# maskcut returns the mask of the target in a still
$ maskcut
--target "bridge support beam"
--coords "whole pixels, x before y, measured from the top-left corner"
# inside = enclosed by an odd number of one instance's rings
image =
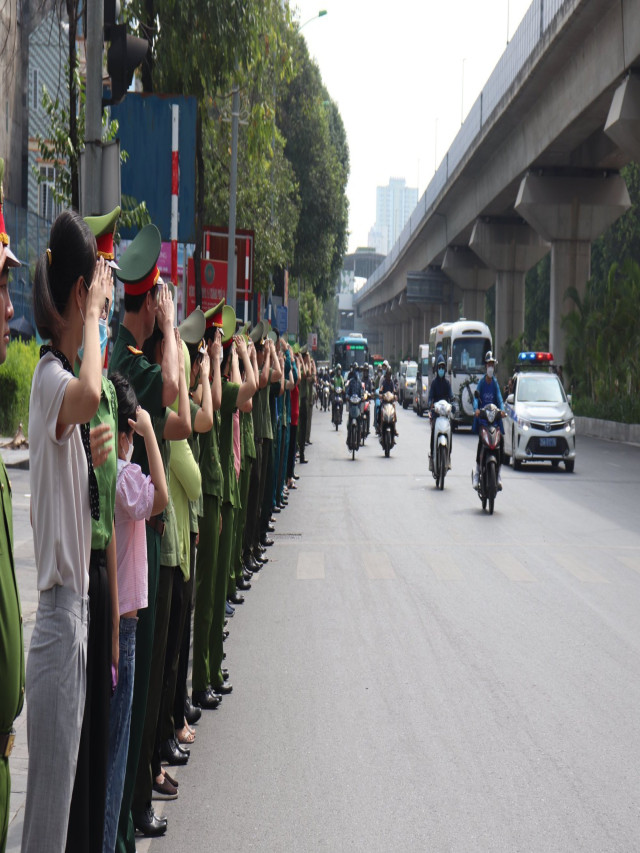
[[[461,291],[461,316],[471,320],[485,321],[485,302],[486,292],[494,282],[495,278],[493,270],[488,268],[472,250],[465,246],[449,246],[446,250],[441,268]],[[452,320],[458,319],[452,316]]]
[[[615,92],[604,129],[605,133],[612,139],[616,146],[636,161],[640,161],[640,76],[633,74],[629,74]]]
[[[516,211],[546,240],[552,244],[550,302],[550,348],[557,364],[565,364],[566,348],[561,319],[575,307],[567,292],[572,287],[582,299],[591,270],[590,259],[591,241],[601,234],[631,206],[625,182],[618,173],[605,175],[600,172],[587,176],[528,175],[522,180],[515,206]]]
[[[524,330],[524,286],[526,272],[548,253],[549,247],[527,223],[517,222],[500,223],[477,220],[474,226],[469,245],[472,250],[488,266],[496,270],[496,297],[494,351],[500,359],[502,348],[507,340],[517,338]]]

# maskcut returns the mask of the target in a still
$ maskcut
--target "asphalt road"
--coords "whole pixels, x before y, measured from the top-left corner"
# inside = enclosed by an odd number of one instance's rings
[[[226,656],[235,690],[216,711],[204,713],[187,767],[177,770],[179,800],[155,805],[169,819],[166,837],[137,844],[140,851],[338,851],[484,851],[640,851],[640,739],[637,728],[640,709],[640,448],[580,438],[574,475],[544,467],[505,470],[493,517],[483,512],[469,481],[477,439],[461,432],[454,436],[453,468],[439,493],[426,469],[427,421],[399,409],[400,442],[387,460],[373,436],[352,463],[345,447],[345,429],[334,432],[328,414],[315,411],[309,457],[288,508],[279,516],[269,561],[231,622]]]

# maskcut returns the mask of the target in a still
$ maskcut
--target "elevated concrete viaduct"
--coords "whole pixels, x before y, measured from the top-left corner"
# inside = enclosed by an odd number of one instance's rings
[[[394,360],[416,353],[432,325],[462,315],[482,320],[485,291],[496,282],[496,322],[494,347],[499,354],[503,343],[524,331],[524,274],[551,250],[550,347],[561,364],[565,354],[561,317],[571,308],[565,297],[569,285],[582,292],[590,273],[590,243],[630,206],[628,192],[618,170],[632,159],[640,159],[640,2],[636,0],[534,0],[392,251],[356,295],[355,302],[366,331],[382,332],[385,355]]]

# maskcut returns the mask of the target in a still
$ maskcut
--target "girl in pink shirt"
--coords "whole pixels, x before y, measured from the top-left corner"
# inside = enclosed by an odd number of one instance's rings
[[[129,734],[135,670],[135,641],[138,610],[148,606],[148,576],[145,520],[163,511],[168,501],[168,493],[162,460],[149,414],[138,405],[134,391],[128,381],[122,375],[114,374],[111,379],[116,391],[118,406],[118,425],[117,448],[118,452],[115,513],[119,610],[120,614],[120,659],[117,683],[110,707],[110,723],[103,851],[114,851],[124,782],[129,742]],[[133,446],[133,432],[144,438],[150,474],[145,476],[139,465],[130,462]]]

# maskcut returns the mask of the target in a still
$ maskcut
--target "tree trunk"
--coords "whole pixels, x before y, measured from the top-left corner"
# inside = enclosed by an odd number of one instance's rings
[[[141,76],[144,93],[153,93],[153,53],[152,51],[153,37],[155,30],[155,0],[145,0],[146,22],[140,24],[141,35],[149,41],[149,48],[141,68]]]

